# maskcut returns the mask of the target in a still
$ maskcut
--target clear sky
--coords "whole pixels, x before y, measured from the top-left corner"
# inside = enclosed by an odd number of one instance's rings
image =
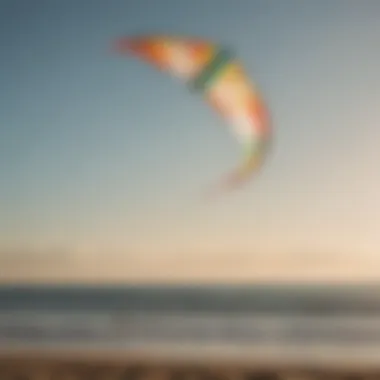
[[[38,256],[61,255],[94,263],[112,258],[130,269],[137,260],[197,260],[211,263],[221,259],[254,267],[259,256],[275,261],[290,262],[323,256],[328,262],[332,256],[376,259],[380,251],[380,107],[380,24],[380,3],[375,0],[260,0],[159,0],[54,0],[1,0],[0,5],[0,38],[1,54],[0,77],[0,259],[9,260],[11,255],[21,255],[24,259]],[[199,203],[199,194],[239,162],[239,148],[228,129],[203,101],[171,78],[137,61],[114,55],[110,48],[112,41],[121,35],[155,32],[196,35],[233,46],[253,80],[260,86],[272,113],[275,140],[272,153],[263,171],[248,187],[211,204]]]

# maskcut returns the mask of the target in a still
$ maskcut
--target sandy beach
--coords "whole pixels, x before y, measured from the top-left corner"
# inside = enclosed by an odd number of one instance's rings
[[[183,379],[202,380],[273,380],[304,380],[353,379],[374,380],[380,378],[380,368],[370,368],[363,366],[355,366],[349,363],[331,366],[305,366],[275,363],[245,362],[222,360],[199,361],[160,359],[158,357],[137,355],[125,357],[108,353],[94,355],[83,352],[72,353],[20,351],[16,352],[9,352],[1,351],[0,356],[0,380],[80,380],[84,379],[103,380],[124,380],[128,379],[161,380],[179,380]]]

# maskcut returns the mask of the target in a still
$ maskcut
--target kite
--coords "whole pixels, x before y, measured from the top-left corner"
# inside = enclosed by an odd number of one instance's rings
[[[262,165],[267,154],[271,139],[271,130],[268,112],[256,86],[250,82],[241,63],[229,49],[223,46],[197,38],[172,36],[168,35],[139,35],[130,37],[122,37],[117,40],[115,46],[117,52],[123,54],[129,54],[144,61],[149,64],[178,78],[186,84],[190,90],[202,94],[205,100],[227,121],[243,148],[243,155],[241,164],[221,182],[217,190],[228,190],[236,188],[248,181],[251,177]]]

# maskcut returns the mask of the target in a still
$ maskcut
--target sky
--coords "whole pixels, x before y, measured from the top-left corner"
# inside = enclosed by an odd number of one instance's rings
[[[380,159],[380,79],[378,42],[380,38],[380,3],[375,0],[276,0],[222,0],[212,1],[160,0],[154,8],[151,0],[33,0],[1,0],[0,5],[0,43],[1,49],[0,90],[0,263],[11,273],[31,274],[33,264],[40,277],[48,270],[41,264],[49,262],[55,274],[66,265],[66,277],[75,271],[79,276],[93,268],[99,278],[106,263],[125,280],[145,268],[146,276],[154,276],[165,266],[162,276],[168,276],[180,265],[184,279],[202,271],[205,277],[217,272],[222,261],[225,275],[238,277],[244,271],[246,280],[277,265],[275,277],[295,266],[303,273],[311,274],[317,264],[330,268],[334,259],[351,274],[359,263],[367,262],[375,277],[374,266],[380,257],[380,177],[378,166]],[[116,37],[155,32],[198,36],[233,47],[253,81],[259,86],[271,112],[274,140],[272,151],[261,173],[245,188],[211,203],[199,202],[199,195],[239,162],[239,147],[228,128],[202,100],[173,79],[136,60],[114,54],[110,46]]]

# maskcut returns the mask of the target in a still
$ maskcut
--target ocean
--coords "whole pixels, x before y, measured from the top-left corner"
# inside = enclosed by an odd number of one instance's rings
[[[337,355],[377,360],[380,356],[380,285],[335,286],[331,285],[279,285],[253,286],[95,286],[0,286],[0,347],[10,347],[83,349],[88,350],[155,351],[166,352],[171,355],[184,355],[222,353],[230,355],[269,355],[317,358],[331,358]]]

